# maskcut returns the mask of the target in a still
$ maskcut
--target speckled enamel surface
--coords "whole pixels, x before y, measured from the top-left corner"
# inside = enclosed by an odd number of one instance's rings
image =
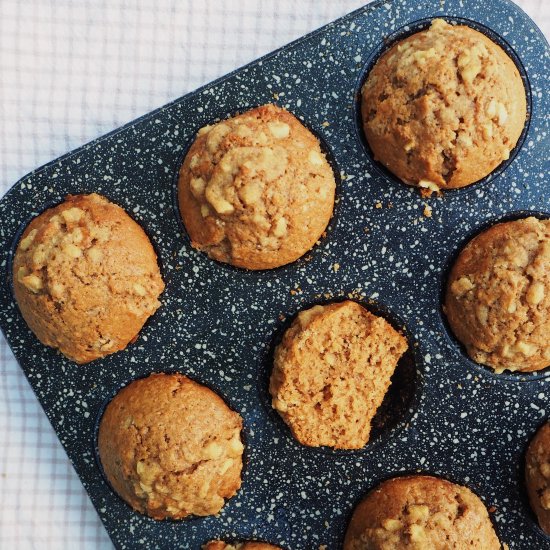
[[[293,550],[339,549],[353,507],[370,488],[394,474],[419,471],[440,475],[470,487],[490,506],[500,539],[514,549],[550,549],[550,542],[535,525],[522,487],[523,453],[536,428],[548,415],[550,400],[548,372],[528,376],[496,375],[468,360],[445,326],[440,309],[441,290],[450,261],[470,237],[489,224],[527,212],[550,213],[549,144],[548,46],[537,28],[516,6],[505,0],[399,0],[375,3],[31,173],[16,184],[0,203],[0,325],[117,547],[198,549],[209,538],[263,539]],[[527,73],[532,99],[529,130],[515,158],[502,173],[479,184],[426,201],[416,191],[386,176],[366,155],[356,127],[356,96],[366,63],[387,36],[434,16],[460,17],[476,21],[504,39],[516,53]],[[221,265],[192,250],[182,232],[174,202],[174,177],[187,143],[201,126],[234,112],[274,100],[297,114],[325,141],[341,173],[336,213],[327,235],[305,259],[274,271],[248,272]],[[126,209],[144,228],[157,249],[167,287],[160,308],[128,350],[81,367],[40,344],[26,326],[14,302],[9,281],[10,260],[18,234],[33,216],[63,199],[67,193],[99,192]],[[359,452],[338,452],[300,447],[269,406],[267,386],[273,342],[296,313],[308,305],[350,292],[367,303],[372,300],[406,323],[416,360],[416,382],[411,389],[410,411]],[[160,523],[137,514],[112,492],[99,471],[94,452],[96,424],[106,401],[125,383],[151,372],[177,370],[217,390],[244,418],[247,449],[242,488],[217,517]],[[432,217],[424,217],[425,202],[432,207]]]

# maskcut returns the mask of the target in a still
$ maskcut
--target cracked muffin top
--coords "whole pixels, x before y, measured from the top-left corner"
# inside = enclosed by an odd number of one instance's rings
[[[269,104],[201,129],[187,154],[179,174],[179,206],[184,223],[194,247],[205,252],[213,259],[251,270],[275,268],[292,262],[310,250],[322,235],[332,215],[335,191],[335,181],[333,171],[321,149],[318,139],[291,114],[282,108]]]
[[[463,550],[477,549],[490,550],[500,550],[501,547],[484,504],[474,493],[467,488],[442,479],[429,476],[419,476],[398,477],[384,482],[368,494],[355,510],[346,533],[343,550],[446,550],[450,549]]]
[[[442,189],[464,187],[486,176],[503,161],[507,159],[518,140],[526,121],[526,99],[524,86],[516,66],[504,50],[481,33],[467,26],[451,25],[440,19],[435,19],[429,29],[415,34],[397,43],[381,57],[369,74],[362,90],[362,120],[367,140],[376,158],[405,183],[423,188],[426,194]]]
[[[208,542],[207,544],[203,546],[203,550],[282,550],[278,547],[264,542],[255,541],[239,543],[230,544],[222,541],[217,540]]]
[[[328,446],[340,449],[360,449],[369,441],[372,419],[382,403],[390,384],[391,377],[400,358],[407,348],[407,340],[384,319],[371,313],[359,304],[350,300],[323,306],[318,305],[301,312],[284,335],[274,354],[274,366],[270,381],[272,404],[300,443],[310,446]]]
[[[43,344],[56,348],[68,358],[79,363],[85,363],[123,349],[136,338],[144,323],[161,306],[158,298],[164,288],[154,249],[141,227],[125,213],[123,209],[97,194],[70,196],[61,204],[44,212],[32,220],[24,232],[16,250],[13,265],[13,280],[15,297],[25,321]]]
[[[550,536],[550,422],[547,421],[537,432],[529,446],[526,455],[526,463],[525,474],[528,493],[531,506],[537,517],[540,527]]]
[[[550,367],[550,220],[539,220],[533,217],[496,224],[471,240],[460,253],[449,276],[444,307],[451,328],[456,336],[464,345],[469,355],[474,361],[491,367],[499,373],[506,369],[523,372],[535,371]]]
[[[241,439],[242,419],[236,412],[232,411],[216,393],[180,374],[153,374],[146,378],[136,380],[121,390],[108,405],[101,419],[98,438],[99,455],[106,476],[114,490],[134,509],[155,519],[180,519],[189,515],[204,516],[217,514],[223,506],[225,500],[235,495],[241,484],[242,455],[244,448]]]

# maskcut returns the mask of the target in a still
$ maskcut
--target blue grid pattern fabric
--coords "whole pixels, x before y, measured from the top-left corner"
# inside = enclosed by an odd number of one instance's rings
[[[0,0],[0,197],[18,179],[34,168],[198,87],[364,4],[365,0],[326,1],[204,0],[145,0],[138,2],[127,0]],[[0,334],[0,493],[4,501],[0,511],[0,548],[27,549],[107,549],[112,547],[108,537],[30,387]],[[550,8],[547,0],[517,0],[518,4],[526,10],[548,36],[550,32]]]

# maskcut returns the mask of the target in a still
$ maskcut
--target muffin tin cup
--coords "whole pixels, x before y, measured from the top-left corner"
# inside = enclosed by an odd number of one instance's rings
[[[384,38],[372,52],[365,64],[357,81],[354,106],[355,110],[356,135],[373,167],[383,178],[395,185],[408,185],[400,179],[379,161],[374,159],[374,155],[367,141],[363,127],[361,107],[362,99],[362,88],[366,81],[370,72],[384,53],[397,43],[414,34],[428,29],[434,17],[429,17],[408,23]],[[468,26],[485,35],[504,50],[516,65],[524,86],[527,106],[527,114],[525,124],[516,144],[510,153],[509,158],[498,165],[486,176],[469,185],[460,188],[442,189],[442,193],[455,193],[460,194],[472,191],[479,187],[489,183],[503,173],[514,160],[521,149],[529,130],[532,101],[531,87],[527,73],[520,59],[515,51],[503,37],[488,27],[471,19],[443,14],[436,16],[451,24]]]
[[[529,378],[529,383],[470,364],[444,327],[441,315],[441,295],[448,263],[468,236],[511,213],[549,211],[550,195],[547,183],[550,98],[547,93],[548,45],[534,24],[509,0],[446,0],[444,7],[439,1],[390,0],[375,2],[319,30],[23,177],[0,202],[0,307],[0,327],[58,435],[116,547],[197,548],[214,537],[232,540],[263,539],[287,549],[340,548],[352,509],[371,487],[402,472],[434,472],[466,485],[497,509],[495,519],[501,540],[512,549],[550,548],[550,540],[541,537],[517,484],[527,438],[550,411],[547,375]],[[525,69],[531,91],[529,124],[514,161],[487,181],[431,200],[432,218],[422,215],[425,202],[414,188],[394,184],[369,160],[357,131],[357,94],[367,60],[374,59],[383,39],[398,30],[440,16],[477,22],[509,43]],[[192,249],[185,237],[175,199],[177,176],[185,149],[201,126],[217,118],[275,100],[296,115],[323,141],[340,175],[337,191],[337,210],[326,237],[301,260],[274,270],[249,272],[221,264]],[[156,249],[166,287],[160,308],[126,350],[85,365],[76,365],[38,342],[21,318],[10,287],[11,257],[23,224],[70,193],[101,193],[126,210],[143,228]],[[382,303],[392,319],[406,326],[413,351],[418,381],[409,415],[360,451],[332,451],[300,447],[270,406],[267,388],[274,339],[285,327],[278,314],[294,315],[328,291],[335,300],[344,289],[370,309]],[[159,522],[131,510],[106,484],[95,457],[96,424],[107,400],[130,381],[159,371],[182,373],[214,389],[244,418],[247,460],[242,487],[217,516],[184,521]]]
[[[309,261],[318,253],[318,249],[329,243],[331,234],[338,222],[339,206],[339,196],[342,187],[341,174],[335,156],[323,136],[321,129],[310,124],[298,108],[291,111],[301,124],[315,136],[319,142],[321,150],[325,155],[334,175],[335,183],[335,195],[333,211],[325,230],[314,246],[294,261],[271,269],[250,270],[210,258],[211,261],[223,268],[239,273],[244,277],[265,274],[278,275],[292,269]],[[173,195],[172,199],[175,216],[177,217],[182,235],[188,246],[191,246],[191,240],[184,223],[179,206],[179,173],[188,153],[198,136],[198,132],[202,127],[219,123],[261,106],[261,104],[243,106],[244,107],[211,119],[196,129],[192,138],[188,140],[181,155],[179,164],[173,175]],[[278,101],[270,101],[276,105],[283,107]],[[205,251],[200,253],[206,255]]]
[[[115,498],[122,503],[134,513],[139,513],[132,508],[116,491],[112,486],[106,474],[101,461],[99,450],[99,430],[102,418],[108,405],[121,390],[137,380],[146,378],[153,374],[179,374],[188,376],[180,370],[164,370],[158,369],[145,374],[137,376],[124,382],[116,388],[113,388],[98,409],[94,426],[94,434],[92,442],[92,451],[96,465],[102,476],[105,484],[110,490]],[[247,427],[243,421],[243,426],[240,435],[244,448],[242,459],[242,465],[241,478],[244,481],[247,471],[248,458]],[[238,413],[238,410],[234,408],[228,399],[215,387],[208,383],[204,383],[195,378],[189,377],[189,379],[208,388],[223,400],[226,405],[233,411]],[[203,519],[201,516],[191,515],[180,519],[167,518],[161,521],[175,524],[183,522],[195,521],[199,521]],[[140,514],[145,519],[149,520],[153,524],[159,521],[144,514]],[[226,499],[226,505],[232,500]],[[236,497],[242,488],[237,491]]]
[[[491,376],[496,381],[506,383],[530,382],[538,380],[550,378],[550,366],[538,371],[524,372],[506,370],[501,373],[497,373],[490,367],[477,362],[470,358],[464,346],[455,335],[441,306],[439,312],[442,329],[446,335],[448,343],[461,353],[464,364],[478,373]],[[539,211],[524,210],[517,212],[510,212],[503,216],[486,221],[463,237],[455,250],[451,253],[443,270],[441,278],[440,295],[441,305],[444,304],[450,273],[458,257],[467,244],[477,236],[497,224],[532,217],[540,219],[550,219],[550,213]]]
[[[311,297],[307,297],[301,301],[299,309],[287,315],[281,312],[279,316],[280,321],[274,329],[271,342],[265,352],[259,379],[258,389],[263,406],[272,420],[273,430],[278,432],[277,437],[291,438],[290,444],[294,445],[298,452],[321,453],[337,459],[338,455],[358,454],[372,454],[389,439],[396,437],[408,425],[419,406],[422,394],[422,360],[420,356],[418,344],[414,340],[403,319],[399,318],[379,301],[367,300],[363,297],[343,290],[334,294],[333,290]],[[408,348],[400,359],[392,376],[390,387],[372,422],[372,428],[369,441],[361,449],[336,449],[325,446],[313,447],[303,445],[294,438],[289,427],[271,404],[272,398],[269,389],[270,379],[273,369],[274,351],[299,313],[317,305],[326,305],[350,300],[359,304],[370,312],[383,318],[406,337]]]

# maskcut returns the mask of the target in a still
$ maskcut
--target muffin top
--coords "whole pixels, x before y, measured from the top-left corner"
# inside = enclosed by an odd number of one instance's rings
[[[516,65],[502,49],[483,34],[467,26],[451,25],[440,19],[435,19],[429,29],[415,34],[399,42],[383,55],[369,74],[362,90],[362,118],[367,140],[376,158],[407,184],[423,187],[428,193],[441,189],[463,187],[483,178],[509,156],[521,133],[526,119],[526,101],[525,90]]]
[[[241,439],[242,419],[236,412],[232,411],[216,393],[180,374],[153,374],[146,378],[136,380],[121,390],[107,406],[100,423],[98,439],[99,456],[106,476],[115,491],[134,509],[156,519],[179,519],[191,515],[203,516],[217,514],[224,505],[224,500],[235,495],[241,484],[242,455],[244,449]]]
[[[79,363],[85,363],[123,349],[136,337],[146,320],[160,305],[158,298],[164,287],[154,249],[141,227],[125,213],[123,209],[97,194],[70,196],[61,204],[44,212],[32,220],[24,232],[16,250],[13,265],[14,293],[23,317],[41,342],[58,349],[67,357]]]
[[[263,542],[254,541],[250,542],[238,543],[232,544],[226,543],[222,541],[217,540],[215,541],[211,541],[203,546],[203,550],[281,550],[279,547]]]
[[[300,313],[286,332],[274,355],[274,366],[270,382],[270,391],[273,398],[272,403],[299,442],[309,446],[327,446],[343,449],[355,449],[363,447],[369,440],[372,420],[385,395],[398,360],[407,348],[406,339],[382,318],[374,315],[353,300],[322,306],[316,306]]]
[[[482,549],[487,550],[500,550],[501,546],[496,535],[487,511],[481,500],[467,488],[435,477],[419,476],[400,477],[388,480],[369,493],[357,507],[354,512],[345,537],[344,550],[447,550],[451,548],[458,550]]]
[[[550,536],[550,423],[547,421],[537,432],[529,446],[526,455],[526,468],[525,472],[527,489],[531,506],[537,517],[540,527]]]
[[[473,360],[491,367],[497,372],[505,370],[528,372],[542,369],[550,365],[550,220],[539,220],[533,217],[496,224],[471,240],[461,252],[452,269],[448,281],[444,309],[453,332],[465,346],[468,353]]]
[[[184,161],[179,178],[179,204],[184,223],[194,247],[204,251],[213,259],[247,269],[266,269],[284,265],[297,259],[310,249],[322,235],[332,215],[335,190],[334,174],[320,147],[319,140],[290,113],[274,105],[265,105],[200,130]]]

